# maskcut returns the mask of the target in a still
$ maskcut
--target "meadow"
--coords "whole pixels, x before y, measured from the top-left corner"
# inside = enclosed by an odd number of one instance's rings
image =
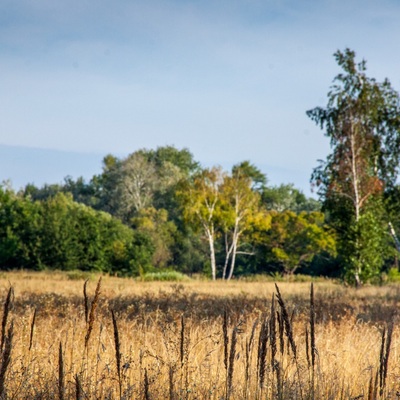
[[[400,287],[395,285],[371,286],[354,289],[332,281],[298,282],[245,281],[215,282],[196,280],[184,282],[140,282],[125,278],[92,276],[89,281],[83,276],[73,276],[62,273],[36,273],[19,271],[0,274],[0,292],[2,304],[0,390],[0,399],[263,399],[395,399],[400,397],[400,332],[397,325],[396,311],[400,300]]]

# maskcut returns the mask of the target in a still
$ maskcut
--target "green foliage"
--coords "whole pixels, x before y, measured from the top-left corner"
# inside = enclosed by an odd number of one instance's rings
[[[250,163],[251,162],[247,160],[233,166],[232,171],[233,176],[237,175],[238,173],[250,179],[252,183],[251,185],[252,189],[261,192],[266,188],[267,180],[266,175],[259,170],[256,166]]]
[[[46,269],[61,270],[74,270],[78,269],[89,271],[116,272],[128,274],[138,273],[139,267],[149,268],[154,249],[150,238],[140,232],[136,233],[120,221],[103,212],[96,211],[91,208],[73,201],[72,196],[59,193],[42,201],[33,201],[28,198],[17,195],[11,191],[0,189],[0,268],[7,268]]]
[[[308,198],[300,191],[293,186],[293,184],[282,184],[278,186],[265,187],[262,192],[262,202],[267,209],[281,212],[284,211],[293,211],[297,213],[304,211],[312,212],[313,211],[320,211],[321,207],[321,203],[313,198]]]
[[[319,189],[319,194],[323,202],[323,208],[328,214],[328,219],[337,230],[341,258],[344,262],[345,277],[358,285],[379,275],[385,259],[385,254],[390,253],[390,245],[386,239],[388,235],[388,218],[383,207],[384,192],[392,191],[395,186],[400,166],[400,98],[398,93],[393,90],[388,80],[378,84],[375,79],[367,77],[365,60],[356,64],[354,51],[347,49],[343,52],[336,52],[335,57],[338,64],[343,70],[335,79],[328,96],[327,108],[317,107],[307,113],[325,132],[331,143],[332,153],[313,171],[312,180]]]
[[[149,208],[141,210],[137,217],[133,218],[130,222],[136,231],[146,234],[151,238],[154,248],[152,259],[152,265],[156,268],[164,268],[168,266],[172,258],[171,248],[174,243],[177,228],[173,221],[168,220],[168,212],[163,209],[156,210],[155,208],[149,206]]]
[[[266,245],[269,249],[269,257],[274,261],[281,265],[285,274],[292,274],[301,266],[312,261],[315,256],[323,252],[326,252],[333,255],[336,253],[336,243],[334,235],[327,228],[324,224],[324,215],[319,212],[308,213],[304,212],[299,214],[289,211],[279,213],[275,212],[272,214],[271,229],[267,232],[266,241]]]
[[[341,244],[341,253],[346,262],[345,271],[347,281],[357,284],[356,277],[363,282],[367,282],[380,276],[385,260],[394,255],[394,249],[390,244],[391,239],[389,235],[385,218],[385,211],[381,202],[371,200],[359,219],[359,221],[353,223],[347,234],[347,240]]]
[[[187,149],[179,150],[171,146],[139,150],[122,159],[108,154],[103,161],[103,173],[88,181],[66,177],[63,185],[26,186],[25,190],[16,194],[9,186],[0,187],[0,269],[13,268],[67,270],[71,279],[80,279],[95,272],[132,276],[161,276],[172,269],[189,274],[197,273],[214,279],[263,273],[277,280],[291,275],[303,280],[300,274],[343,276],[350,282],[379,281],[382,269],[389,270],[396,258],[393,238],[388,233],[388,222],[392,223],[396,232],[400,232],[400,188],[392,181],[397,172],[394,162],[397,156],[393,146],[396,141],[396,95],[387,83],[379,84],[365,76],[365,63],[355,64],[353,52],[346,52],[335,55],[346,72],[337,77],[329,95],[328,107],[311,110],[308,114],[325,129],[334,151],[312,176],[323,202],[307,197],[290,183],[268,188],[266,176],[254,165],[247,161],[236,164],[228,174],[218,167],[202,170]],[[356,175],[349,174],[349,166],[354,164]],[[351,143],[357,151],[349,151]]]

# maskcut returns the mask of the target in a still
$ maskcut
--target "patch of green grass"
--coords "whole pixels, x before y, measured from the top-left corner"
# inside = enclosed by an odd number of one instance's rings
[[[151,272],[142,274],[138,279],[138,280],[146,282],[155,281],[187,281],[191,279],[187,276],[177,271],[161,271],[159,272]]]
[[[66,271],[66,275],[69,280],[89,280],[91,281],[95,279],[95,274],[92,272],[76,270]]]
[[[398,269],[396,268],[392,268],[387,272],[386,276],[383,276],[383,281],[385,282],[392,283],[396,283],[400,282],[400,273]]]

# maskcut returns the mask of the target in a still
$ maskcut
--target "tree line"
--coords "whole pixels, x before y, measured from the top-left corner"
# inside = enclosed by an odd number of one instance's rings
[[[268,185],[267,176],[248,160],[240,162],[227,171],[219,167],[203,168],[188,150],[169,146],[135,151],[122,159],[110,154],[103,158],[102,172],[90,180],[66,178],[63,184],[29,185],[17,192],[5,183],[0,187],[0,268],[95,270],[118,274],[134,275],[163,270],[175,270],[189,274],[198,273],[229,280],[234,276],[261,273],[307,273],[315,275],[340,276],[356,284],[378,279],[382,272],[396,266],[399,251],[396,233],[400,228],[400,187],[397,180],[400,154],[400,98],[386,79],[382,84],[367,76],[365,62],[356,63],[354,51],[347,49],[334,55],[343,72],[336,77],[328,94],[327,108],[318,107],[306,113],[323,129],[330,140],[332,153],[313,170],[311,181],[318,191],[319,200],[308,198],[291,184],[276,186]]]

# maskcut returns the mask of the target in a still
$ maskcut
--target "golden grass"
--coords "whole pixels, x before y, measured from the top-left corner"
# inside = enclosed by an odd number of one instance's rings
[[[348,288],[329,282],[314,283],[314,300],[315,320],[313,328],[314,345],[316,350],[314,375],[305,341],[310,339],[310,283],[277,283],[287,312],[276,301],[271,315],[271,298],[277,292],[272,282],[215,282],[193,281],[182,283],[137,282],[133,280],[103,276],[92,316],[85,320],[84,280],[69,280],[65,274],[22,273],[3,273],[0,282],[1,301],[4,306],[11,283],[15,294],[6,322],[5,339],[12,353],[8,365],[4,365],[4,349],[0,371],[4,368],[4,398],[27,399],[185,399],[373,399],[398,398],[400,370],[399,363],[400,330],[395,325],[390,346],[386,384],[382,386],[377,378],[382,363],[380,354],[382,330],[391,319],[400,299],[398,286]],[[281,354],[278,314],[285,317],[284,350]],[[87,301],[92,305],[95,298],[96,279],[87,284]]]

